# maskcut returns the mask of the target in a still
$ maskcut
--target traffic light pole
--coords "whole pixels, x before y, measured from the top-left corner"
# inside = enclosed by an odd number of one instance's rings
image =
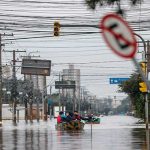
[[[150,85],[148,81],[148,75],[147,68],[146,66],[146,71],[144,76],[143,72],[141,68],[135,59],[134,57],[133,59],[133,63],[134,61],[135,67],[136,65],[141,75],[144,82],[146,83],[148,92],[150,91]],[[145,121],[146,125],[146,129],[149,129],[149,112],[148,114],[149,110],[148,105],[149,105],[148,100],[148,93],[146,93],[145,98],[145,117],[146,123]],[[147,56],[146,47],[146,43],[144,39],[138,34],[134,33],[134,35],[140,38],[143,44],[144,48],[144,54],[145,52],[144,57],[145,61],[147,61]]]
[[[134,57],[133,59],[132,59],[139,72],[140,73],[143,80],[146,84],[149,92],[150,89],[150,83],[149,83],[146,75],[144,75],[142,70],[139,64]],[[145,99],[146,97],[145,102],[145,117],[146,123],[145,121],[146,125],[146,129],[149,129],[149,121],[148,117],[149,119],[148,114],[148,97],[146,92],[146,96]]]

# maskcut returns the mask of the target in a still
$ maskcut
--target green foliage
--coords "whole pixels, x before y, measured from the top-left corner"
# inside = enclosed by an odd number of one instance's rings
[[[130,79],[124,82],[119,85],[120,91],[125,93],[128,94],[129,98],[130,96],[132,108],[133,109],[135,110],[137,116],[143,118],[144,116],[144,97],[143,92],[142,94],[139,90],[139,82],[141,82],[141,78],[138,73],[135,73],[131,75]]]
[[[85,0],[85,2],[88,6],[89,8],[94,10],[95,8],[96,10],[96,6],[110,5],[114,5],[116,3],[117,4],[122,0]],[[141,2],[143,0],[129,0],[131,3],[131,5],[136,5],[136,4]]]
[[[130,107],[129,105],[130,103],[129,102],[130,100],[128,96],[126,99],[122,100],[121,105],[120,104],[117,108],[117,113],[126,113],[130,111]]]
[[[136,111],[136,115],[141,118],[144,118],[145,114],[145,104],[144,95],[140,94],[141,95],[137,95],[135,105]]]

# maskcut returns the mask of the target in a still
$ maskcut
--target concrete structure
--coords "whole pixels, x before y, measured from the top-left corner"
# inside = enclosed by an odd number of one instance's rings
[[[73,64],[69,64],[69,69],[63,69],[63,77],[62,75],[63,80],[71,80],[75,81],[76,86],[75,93],[75,98],[78,102],[80,99],[80,69],[74,69],[74,65]],[[69,96],[70,97],[74,96],[73,95],[73,90],[71,89],[67,89],[66,91],[65,89],[65,94]]]
[[[5,120],[12,120],[13,118],[13,110],[12,106],[11,106],[8,104],[3,104],[2,111],[2,119]],[[25,110],[24,106],[19,106],[15,109],[19,112],[18,116],[19,114],[18,118],[19,117],[18,119],[20,120],[24,120],[25,118]],[[34,106],[32,108],[32,119],[37,119],[37,108],[38,107]],[[43,119],[43,113],[42,104],[39,108],[40,112],[39,113],[39,119]],[[28,118],[30,121],[30,111],[28,107]]]

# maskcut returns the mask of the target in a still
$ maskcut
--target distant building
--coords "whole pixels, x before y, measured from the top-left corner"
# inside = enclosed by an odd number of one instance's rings
[[[79,101],[80,99],[80,69],[74,69],[74,65],[73,64],[69,64],[69,69],[63,69],[63,80],[71,80],[75,81],[75,87],[76,85],[75,94],[76,100]],[[67,89],[65,93],[66,95],[73,96],[73,90],[71,89]]]

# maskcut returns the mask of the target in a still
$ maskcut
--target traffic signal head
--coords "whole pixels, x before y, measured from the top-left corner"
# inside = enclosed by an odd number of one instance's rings
[[[146,68],[147,70],[146,62],[140,62],[140,65],[142,70],[145,75],[146,73]]]
[[[139,85],[139,87],[140,85],[139,90],[144,93],[147,92],[147,87],[145,82],[140,82]]]
[[[59,36],[60,28],[60,23],[57,21],[55,21],[54,24],[54,36]]]

